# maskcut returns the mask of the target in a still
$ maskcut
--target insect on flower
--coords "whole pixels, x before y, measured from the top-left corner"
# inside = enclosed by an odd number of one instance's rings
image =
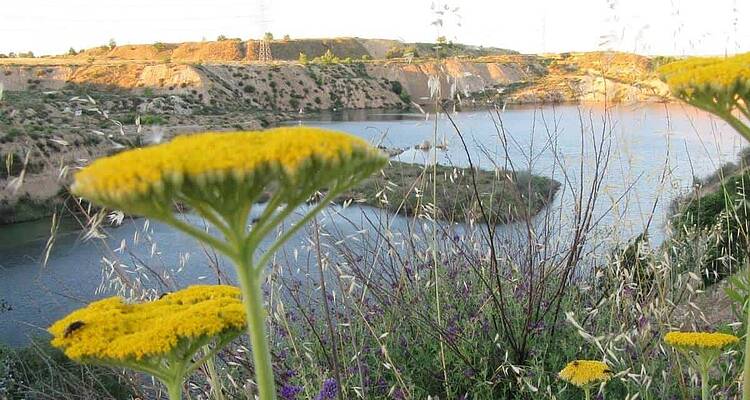
[[[79,320],[80,321],[75,321],[68,325],[64,332],[64,337],[67,338],[71,336],[74,332],[82,328],[85,324],[84,322]]]

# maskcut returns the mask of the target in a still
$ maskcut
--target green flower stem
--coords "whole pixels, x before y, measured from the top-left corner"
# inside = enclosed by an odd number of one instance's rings
[[[206,207],[202,204],[183,199],[192,205],[199,215],[203,216],[223,234],[224,241],[175,217],[168,209],[158,216],[164,221],[181,231],[214,248],[228,257],[235,263],[247,317],[247,329],[250,339],[259,397],[260,400],[274,400],[276,396],[274,376],[265,325],[266,312],[264,308],[261,282],[266,266],[278,249],[345,190],[347,184],[339,184],[333,186],[321,200],[290,227],[283,232],[260,257],[258,262],[254,261],[255,252],[263,238],[293,212],[301,201],[288,204],[280,211],[276,213],[276,208],[282,203],[284,196],[280,195],[274,196],[268,203],[257,224],[249,233],[245,232],[245,226],[250,206],[237,210],[226,210]],[[169,387],[171,399],[174,384],[165,383]],[[218,380],[212,376],[212,384],[217,385]]]
[[[709,377],[708,366],[700,367],[701,387],[701,395],[702,400],[710,400],[710,392]]]
[[[181,389],[182,383],[180,379],[175,379],[170,382],[165,382],[168,392],[168,396],[170,400],[181,400]]]
[[[243,302],[246,309],[249,335],[251,344],[256,378],[260,400],[274,400],[276,395],[274,378],[269,348],[265,328],[265,310],[263,306],[263,300],[261,284],[258,274],[250,265],[236,265],[241,288],[243,293]]]
[[[344,191],[344,187],[338,187],[330,190],[327,194],[315,207],[310,210],[299,220],[291,227],[284,232],[271,246],[262,256],[256,267],[261,270],[257,273],[261,273],[271,259],[271,258],[282,245],[290,239],[293,235],[316,215],[325,208],[339,195]],[[285,216],[289,213],[283,212]],[[261,235],[258,239],[262,239]]]
[[[223,393],[221,380],[217,372],[216,367],[215,359],[213,356],[206,359],[206,365],[208,372],[210,380],[211,386],[211,391],[213,392],[213,396],[215,400],[225,400]]]
[[[584,390],[585,400],[590,400],[591,396],[590,392],[590,388],[587,386],[586,386],[582,389]]]
[[[727,123],[741,134],[746,140],[750,141],[750,127],[744,124],[741,120],[737,118],[729,112],[720,115]]]

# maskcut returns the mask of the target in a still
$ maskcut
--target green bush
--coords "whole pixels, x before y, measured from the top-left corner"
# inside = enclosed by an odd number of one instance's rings
[[[686,232],[695,231],[701,232],[709,236],[710,244],[702,261],[704,269],[703,277],[707,284],[716,282],[737,271],[747,258],[748,250],[748,214],[746,193],[750,188],[750,172],[744,171],[728,177],[717,184],[715,188],[708,192],[686,202],[672,220],[674,226],[678,236],[682,235]]]
[[[0,345],[0,398],[10,400],[35,399],[130,399],[134,397],[134,393],[125,376],[107,368],[80,365],[67,358],[61,351],[52,347],[46,339],[33,340],[26,348],[14,349]]]

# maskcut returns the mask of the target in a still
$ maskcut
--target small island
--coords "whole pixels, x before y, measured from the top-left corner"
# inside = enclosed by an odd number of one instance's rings
[[[560,183],[553,179],[524,172],[474,170],[474,180],[471,168],[464,168],[438,165],[435,169],[437,180],[437,211],[438,219],[450,222],[465,222],[471,219],[483,219],[476,195],[477,191],[487,214],[486,218],[493,223],[505,223],[520,220],[534,216],[551,202],[560,187]],[[388,166],[339,198],[339,202],[351,200],[355,202],[388,210],[401,215],[410,216],[424,214],[432,217],[433,167],[429,165],[413,164],[392,160]]]

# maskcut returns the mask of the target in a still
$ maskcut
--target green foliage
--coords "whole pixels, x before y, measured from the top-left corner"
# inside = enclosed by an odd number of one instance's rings
[[[694,231],[702,232],[710,238],[710,244],[702,260],[705,270],[703,274],[706,283],[714,283],[737,271],[747,258],[748,250],[748,206],[746,193],[750,188],[750,171],[742,171],[728,177],[718,183],[716,187],[697,197],[686,202],[675,216],[672,221],[678,236],[685,232]]]
[[[407,57],[419,57],[419,52],[416,46],[411,45],[409,46],[403,46],[399,45],[397,46],[393,46],[388,49],[385,55],[386,59],[400,58]]]
[[[229,40],[228,37],[222,34],[217,37],[217,41],[224,41]]]
[[[402,91],[399,96],[400,100],[405,104],[409,104],[411,103],[411,99],[409,94],[405,91]]]
[[[400,58],[403,57],[403,51],[401,47],[399,46],[392,46],[386,51],[385,56],[386,59]]]
[[[263,40],[268,41],[273,41],[274,39],[274,37],[272,33],[270,32],[266,32],[263,37]]]
[[[78,54],[76,50],[72,47],[70,47],[67,53],[68,55],[73,56],[77,55]]]
[[[409,104],[411,103],[411,99],[409,95],[403,88],[402,84],[398,81],[394,80],[395,81],[390,81],[391,88],[391,92],[392,91],[398,95],[403,104]]]
[[[308,64],[309,60],[306,54],[301,52],[299,54],[298,62],[303,65],[304,65]]]
[[[651,62],[651,66],[653,70],[655,70],[662,66],[673,62],[678,60],[678,58],[673,56],[656,56],[652,58]]]
[[[152,125],[165,125],[167,122],[165,118],[159,115],[149,114],[140,115],[140,124],[145,126]],[[135,124],[138,114],[132,112],[124,115],[118,120],[122,123],[130,125]]]
[[[401,83],[399,82],[401,81],[394,80],[392,81],[390,81],[391,89],[393,92],[400,95],[403,91],[403,88]]]
[[[529,207],[535,212],[546,206],[559,188],[559,183],[551,179],[522,172],[516,173],[505,171],[496,176],[495,172],[478,170],[475,177],[477,186],[493,220],[504,222],[516,220]],[[409,216],[418,214],[423,203],[422,196],[412,190],[412,185],[416,185],[427,193],[432,193],[432,182],[427,182],[424,173],[425,166],[393,161],[381,174],[372,176],[341,198],[343,199],[354,198],[376,207],[380,207]],[[472,191],[468,189],[470,183],[470,170],[439,165],[437,169],[438,195],[437,203],[438,217],[447,221],[461,221],[468,215],[478,215],[479,210]],[[386,186],[390,186],[387,196],[399,200],[391,202],[382,202],[378,196]],[[455,190],[454,187],[465,187],[467,190]],[[527,195],[522,198],[518,196],[519,191]]]
[[[52,398],[61,399],[104,398],[129,400],[135,396],[133,390],[124,376],[108,368],[84,366],[75,363],[69,359],[60,351],[50,346],[47,339],[33,340],[28,347],[13,350],[0,344],[0,398],[11,400]]]
[[[113,38],[109,40],[108,45],[108,46],[110,50],[115,48],[117,45],[117,44],[114,38]]]
[[[330,50],[332,49],[328,49],[325,53],[325,54],[319,57],[314,58],[312,62],[318,64],[328,65],[333,64],[337,64],[341,63],[341,60]]]
[[[162,51],[166,49],[166,45],[164,43],[160,42],[155,42],[153,45],[154,48],[158,51]]]

